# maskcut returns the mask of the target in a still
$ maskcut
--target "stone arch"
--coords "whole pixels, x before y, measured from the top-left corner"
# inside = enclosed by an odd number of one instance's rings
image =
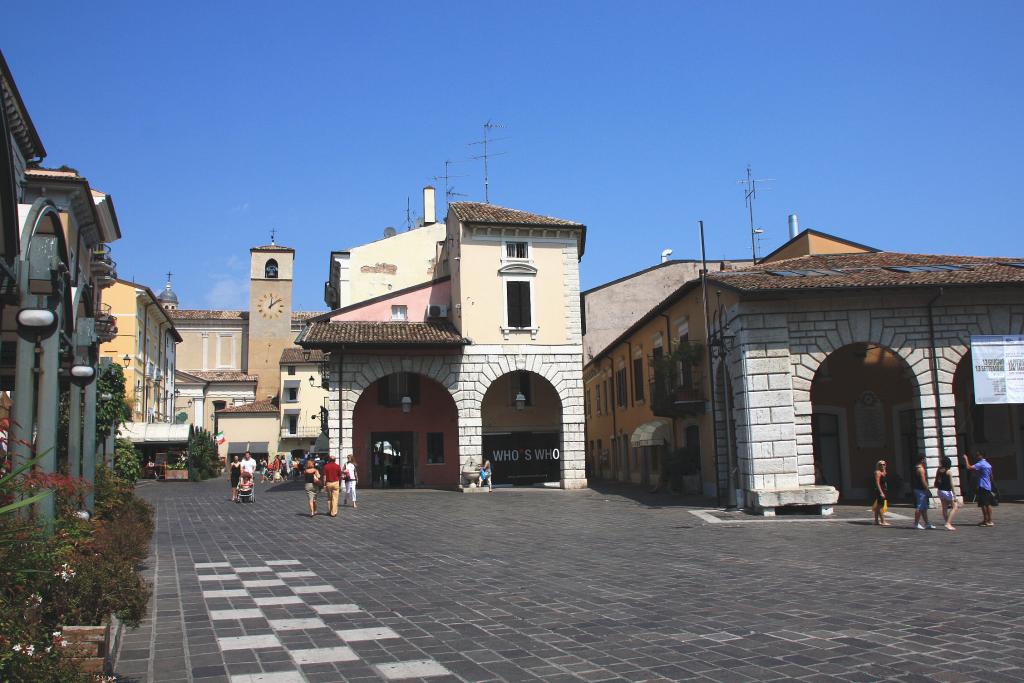
[[[909,482],[914,462],[935,435],[927,433],[927,428],[934,425],[934,415],[922,399],[923,382],[931,382],[931,372],[921,373],[910,365],[904,356],[884,345],[856,342],[831,351],[819,364],[812,382],[813,392],[807,392],[813,403],[804,418],[810,427],[797,447],[806,445],[811,459],[802,458],[798,466],[809,484],[825,484],[861,498],[869,496],[868,475],[875,460],[884,458],[890,461],[890,471],[894,484],[897,475],[905,483]],[[875,430],[858,431],[857,414],[865,427],[875,424]],[[863,389],[864,404],[855,394]],[[894,498],[901,493],[894,488]]]
[[[456,395],[460,421],[460,452],[466,467],[479,457],[482,446],[482,424],[481,405],[486,392],[497,378],[514,371],[529,371],[542,377],[553,386],[562,406],[563,488],[578,488],[586,485],[584,444],[585,438],[583,395],[582,362],[578,353],[492,353],[467,354],[463,356],[459,372],[459,389]]]
[[[886,319],[874,319],[871,311],[855,310],[844,313],[846,318],[831,321],[830,328],[812,337],[802,339],[800,345],[794,348],[791,358],[794,423],[797,441],[797,461],[800,486],[809,486],[815,484],[812,424],[811,386],[823,362],[832,354],[844,348],[857,344],[868,344],[887,349],[901,359],[911,371],[916,394],[917,419],[918,433],[930,457],[938,458],[937,421],[933,412],[935,403],[931,364],[932,360],[927,343],[914,343],[909,340],[905,326],[886,326]],[[945,393],[940,379],[940,394],[951,392],[952,378],[951,372]]]
[[[266,261],[264,265],[264,277],[267,279],[277,279],[279,276],[279,266],[276,259],[271,258]]]
[[[405,356],[361,355],[342,355],[340,360],[332,360],[330,399],[337,407],[340,419],[337,423],[329,425],[330,443],[331,452],[336,453],[352,449],[353,427],[353,412],[357,403],[367,388],[385,376],[399,372],[410,372],[422,375],[442,385],[454,400],[461,420],[463,412],[463,404],[460,399],[458,385],[460,355]]]

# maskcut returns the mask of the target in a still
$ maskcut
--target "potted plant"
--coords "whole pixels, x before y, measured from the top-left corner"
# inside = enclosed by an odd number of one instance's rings
[[[172,463],[168,463],[165,467],[165,471],[164,476],[165,480],[189,480],[189,461],[187,452],[184,452],[179,455],[177,460]]]

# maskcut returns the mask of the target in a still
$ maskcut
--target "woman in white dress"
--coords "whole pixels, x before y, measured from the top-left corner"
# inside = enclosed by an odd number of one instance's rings
[[[343,469],[343,476],[345,487],[345,495],[342,505],[345,506],[350,499],[353,510],[357,508],[357,473],[353,455],[349,454],[345,465]]]

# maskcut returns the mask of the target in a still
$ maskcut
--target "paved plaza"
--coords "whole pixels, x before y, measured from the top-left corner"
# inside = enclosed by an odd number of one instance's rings
[[[200,483],[145,482],[139,491],[157,507],[157,530],[146,576],[156,582],[150,615],[138,629],[124,632],[116,670],[123,681],[253,682],[422,680],[431,681],[1017,681],[1024,680],[1024,560],[1024,504],[1006,503],[996,509],[996,529],[977,528],[980,515],[972,505],[962,513],[958,532],[910,530],[910,509],[897,509],[892,529],[872,527],[865,506],[839,506],[836,518],[825,522],[785,516],[767,520],[715,511],[625,487],[583,491],[503,490],[473,495],[428,490],[362,491],[359,510],[343,509],[337,518],[304,516],[305,495],[298,484],[261,485],[254,505],[229,504],[227,482],[223,480]]]

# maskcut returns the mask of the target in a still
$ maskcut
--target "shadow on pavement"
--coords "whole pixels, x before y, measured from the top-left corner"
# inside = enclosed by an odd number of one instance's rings
[[[622,497],[649,508],[669,508],[680,507],[707,508],[716,506],[716,498],[700,496],[687,496],[660,492],[652,494],[647,486],[629,484],[614,482],[591,482],[589,488],[593,491],[602,495]]]

